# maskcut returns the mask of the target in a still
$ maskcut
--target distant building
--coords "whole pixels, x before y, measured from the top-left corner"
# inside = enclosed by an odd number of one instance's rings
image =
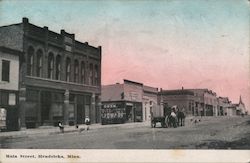
[[[217,109],[218,107],[218,111],[217,115],[220,116],[225,116],[230,115],[232,114],[230,109],[229,107],[231,106],[231,102],[228,97],[220,97],[216,98],[218,99],[218,104]]]
[[[102,86],[102,123],[105,124],[113,123],[117,123],[136,122],[149,121],[150,117],[150,108],[157,104],[157,88],[149,87],[150,86],[145,86],[141,83],[136,82],[128,80],[124,80],[124,84],[118,84],[120,83],[110,85]]]
[[[19,119],[19,107],[18,109],[19,101],[19,73],[20,59],[23,53],[20,51],[1,46],[0,49],[0,108],[5,110],[6,116],[5,122],[1,119],[1,123],[5,123],[4,126],[5,124],[5,129],[10,130],[18,130],[20,126]]]
[[[247,113],[247,109],[246,111],[245,105],[242,100],[241,96],[240,95],[239,102],[240,103],[235,104],[231,104],[229,107],[230,111],[229,115],[231,116],[238,115],[246,115]]]
[[[195,97],[193,92],[189,90],[182,89],[178,90],[162,90],[162,88],[158,94],[158,104],[163,105],[170,107],[177,105],[180,110],[181,110],[188,116],[192,115],[196,115],[197,114],[194,106],[195,102]]]
[[[186,115],[191,116],[216,116],[217,114],[217,100],[216,93],[210,90],[206,89],[187,89],[181,88],[183,89],[171,90],[161,90],[159,93],[158,98],[158,102],[163,102],[163,103],[168,105],[169,106],[177,105],[180,109],[185,111]]]
[[[100,122],[100,109],[101,105],[100,101],[101,87],[101,47],[96,47],[90,46],[87,42],[83,43],[75,40],[75,35],[67,33],[63,30],[59,33],[52,32],[46,26],[41,27],[31,24],[27,18],[23,18],[21,23],[0,27],[0,45],[23,52],[24,62],[20,65],[19,100],[21,123],[23,127],[34,127],[44,125],[57,125],[59,121],[71,125],[84,123],[85,116],[89,116],[91,123],[96,123]]]

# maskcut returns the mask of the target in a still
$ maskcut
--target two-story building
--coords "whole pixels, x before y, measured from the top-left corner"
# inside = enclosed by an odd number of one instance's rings
[[[18,106],[19,102],[19,73],[20,59],[22,55],[21,51],[16,50],[1,46],[0,49],[0,99],[1,119],[1,123],[0,127],[4,129],[11,130],[18,130],[20,126],[19,114],[19,110]]]
[[[75,40],[75,35],[68,33],[63,30],[59,33],[53,32],[47,26],[40,27],[30,23],[26,17],[21,23],[0,27],[0,45],[18,50],[23,53],[24,62],[20,65],[19,99],[21,126],[34,127],[42,125],[57,125],[58,121],[71,125],[84,123],[85,116],[89,116],[92,123],[100,122],[100,109],[101,105],[100,101],[101,87],[101,47],[96,47],[90,46],[87,42],[83,43]]]

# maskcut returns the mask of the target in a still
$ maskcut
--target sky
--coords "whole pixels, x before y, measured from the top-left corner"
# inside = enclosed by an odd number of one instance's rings
[[[76,39],[82,42],[87,42],[94,47],[102,46],[102,84],[105,85],[119,82],[122,83],[123,79],[127,79],[143,83],[150,86],[166,89],[197,88],[207,88],[216,92],[218,96],[229,97],[233,103],[238,102],[240,94],[249,111],[250,111],[250,59],[249,55],[250,21],[250,5],[248,0],[169,0],[155,1],[145,0],[125,1],[119,0],[95,1],[56,1],[33,1],[29,0],[25,1],[12,1],[2,0],[0,3],[0,26],[21,22],[23,17],[27,17],[31,23],[42,27],[47,26],[51,30],[59,33],[62,28],[67,32],[75,34]]]

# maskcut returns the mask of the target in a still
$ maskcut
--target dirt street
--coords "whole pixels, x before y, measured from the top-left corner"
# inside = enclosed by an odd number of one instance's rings
[[[93,129],[88,131],[59,134],[54,134],[47,136],[29,136],[14,138],[0,137],[1,148],[17,148],[62,149],[250,149],[250,116],[245,117],[203,117],[200,122],[195,124],[188,119],[185,127],[171,128],[151,128],[149,124],[145,123],[144,127],[126,127],[126,125],[115,128],[105,128]]]

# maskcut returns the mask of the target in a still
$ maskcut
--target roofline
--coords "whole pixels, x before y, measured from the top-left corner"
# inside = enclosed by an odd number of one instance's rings
[[[129,80],[125,79],[124,80],[124,84],[126,82],[139,85],[142,86],[143,86],[143,83],[141,83]]]
[[[7,27],[20,25],[23,23],[15,23],[17,24],[12,24],[1,26],[0,27],[0,28],[5,27]]]
[[[9,48],[4,46],[0,46],[0,51],[3,52],[8,53],[19,56],[23,54],[25,53],[19,50]]]

